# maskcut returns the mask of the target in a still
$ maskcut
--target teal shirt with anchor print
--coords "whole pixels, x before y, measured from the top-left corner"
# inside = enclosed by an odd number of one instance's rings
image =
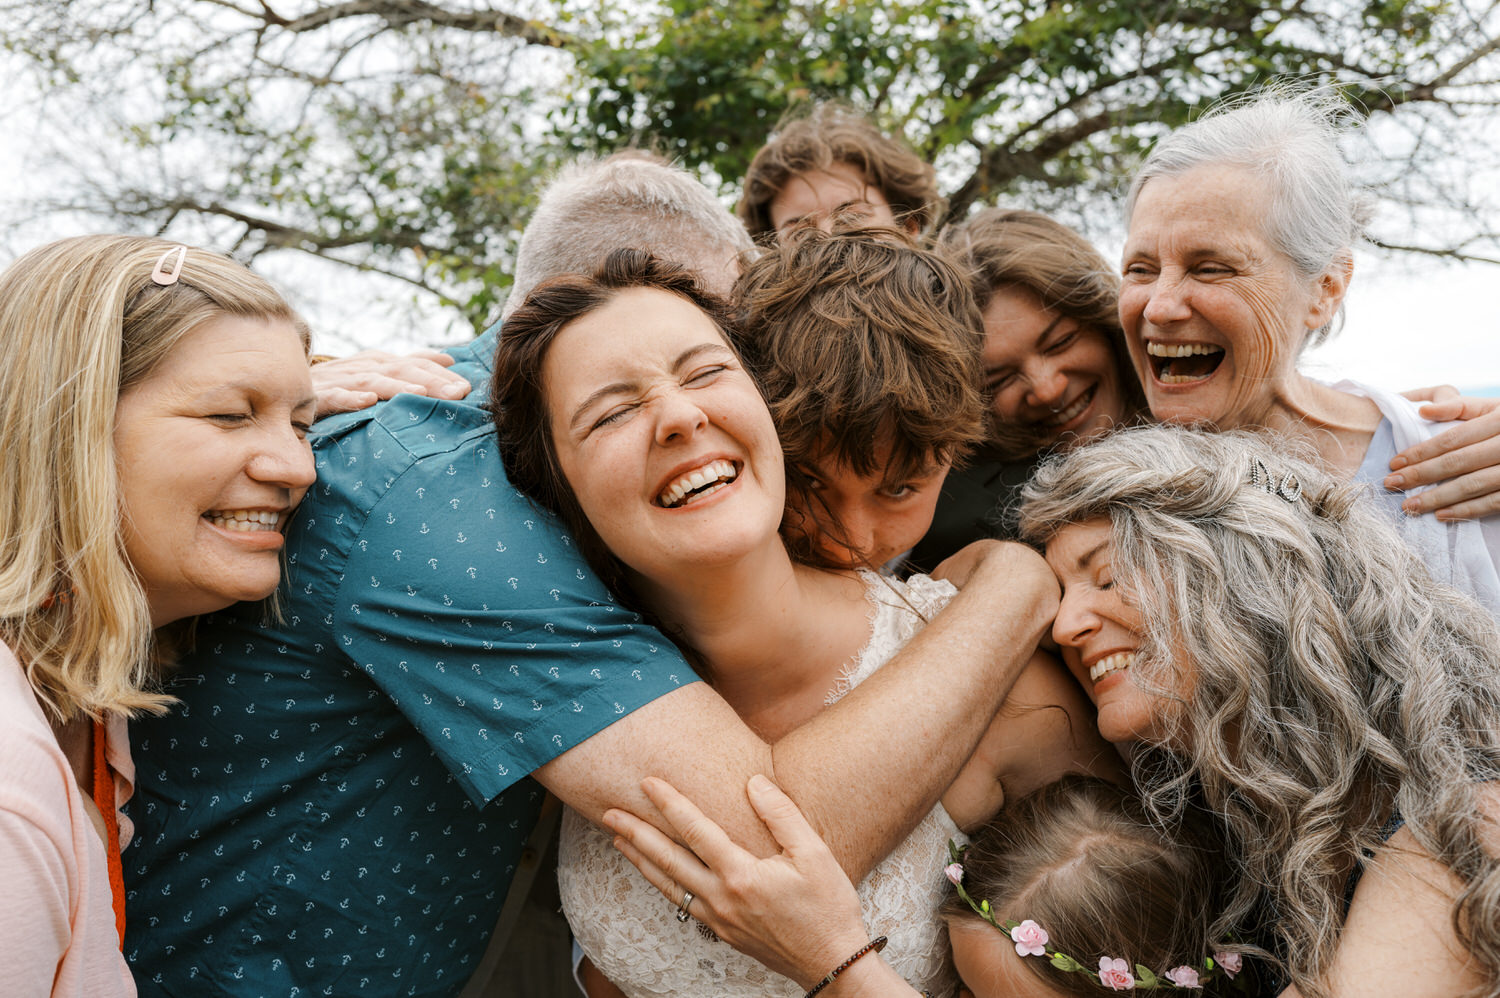
[[[182,703],[168,715],[132,724],[138,783],[128,810],[137,830],[124,859],[128,922],[125,950],[143,996],[435,996],[456,994],[478,963],[543,795],[529,773],[637,708],[695,678],[674,647],[613,599],[587,568],[557,521],[533,508],[507,481],[483,403],[495,341],[494,331],[453,352],[475,391],[460,403],[403,395],[367,411],[320,422],[312,440],[319,475],[290,528],[278,620],[261,605],[244,605],[199,621],[195,647],[167,687]]]

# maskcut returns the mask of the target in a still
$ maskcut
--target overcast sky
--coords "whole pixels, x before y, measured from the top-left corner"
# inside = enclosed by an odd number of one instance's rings
[[[1413,256],[1390,257],[1359,253],[1343,333],[1303,359],[1306,372],[1326,378],[1349,377],[1395,390],[1447,382],[1467,390],[1500,393],[1500,266],[1479,264],[1459,265]],[[451,315],[431,304],[414,307],[410,288],[291,252],[261,257],[256,267],[280,285],[314,324],[318,352],[341,353],[364,347],[403,350],[432,343],[453,342],[467,334]],[[58,237],[107,228],[109,223],[76,219],[34,220],[18,227],[15,221],[33,214],[37,198],[56,180],[39,151],[59,133],[58,118],[68,119],[67,134],[82,143],[90,142],[82,120],[67,113],[56,101],[10,92],[0,118],[6,141],[0,143],[0,266],[27,249]],[[1490,203],[1500,203],[1500,170],[1479,167],[1470,179],[1495,188]],[[1118,253],[1118,247],[1101,246],[1107,257]],[[109,140],[96,134],[93,140],[100,145]],[[0,70],[11,59],[0,55]]]

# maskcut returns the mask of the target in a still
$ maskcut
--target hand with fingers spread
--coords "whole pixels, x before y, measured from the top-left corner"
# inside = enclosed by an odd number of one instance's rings
[[[472,388],[467,380],[447,370],[454,358],[438,350],[422,349],[405,355],[396,355],[376,350],[361,351],[348,357],[327,359],[313,364],[312,378],[317,397],[319,418],[338,413],[360,410],[402,392],[451,400],[464,398]]]
[[[604,813],[604,824],[617,835],[613,843],[669,901],[713,930],[720,938],[806,989],[814,988],[836,966],[870,942],[854,888],[829,849],[802,816],[793,802],[764,776],[755,775],[746,784],[749,801],[777,843],[780,852],[763,860],[737,845],[691,801],[661,779],[646,778],[641,787],[686,847],[639,817],[615,808]],[[917,993],[872,953],[856,961],[825,986],[822,995],[912,996]]]
[[[1415,401],[1427,402],[1419,411],[1424,418],[1438,422],[1457,421],[1454,426],[1397,454],[1390,462],[1391,473],[1384,481],[1384,486],[1393,492],[1432,484],[1432,488],[1407,497],[1402,508],[1410,514],[1433,512],[1442,520],[1476,519],[1500,512],[1500,398],[1474,398],[1457,395],[1454,389],[1445,387],[1406,394]]]

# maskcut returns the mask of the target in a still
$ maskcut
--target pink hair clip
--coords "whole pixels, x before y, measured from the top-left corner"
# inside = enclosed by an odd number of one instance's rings
[[[176,284],[180,278],[187,250],[186,245],[179,245],[165,251],[159,259],[151,275],[152,281],[156,284],[164,287]],[[176,258],[169,267],[168,261],[175,253]]]

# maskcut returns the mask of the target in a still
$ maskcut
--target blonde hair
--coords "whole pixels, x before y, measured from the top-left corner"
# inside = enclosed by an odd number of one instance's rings
[[[7,483],[0,497],[0,635],[22,664],[40,702],[58,719],[164,709],[171,699],[148,689],[153,634],[146,597],[125,555],[120,527],[122,511],[113,444],[116,405],[122,391],[146,379],[186,334],[202,324],[225,315],[291,321],[308,344],[308,328],[270,284],[229,259],[203,250],[187,249],[176,284],[160,287],[151,276],[161,257],[176,244],[141,236],[85,236],[54,242],[21,256],[0,277],[0,369],[6,373],[6,390],[0,394],[0,479]]]
[[[1381,846],[1389,820],[1398,813],[1418,843],[1464,883],[1451,912],[1456,935],[1483,971],[1485,996],[1500,996],[1500,860],[1481,849],[1478,785],[1500,778],[1500,635],[1493,620],[1474,601],[1435,581],[1355,484],[1336,483],[1326,472],[1286,454],[1297,444],[1248,432],[1216,433],[1159,425],[1128,429],[1044,464],[1025,489],[1020,528],[1028,541],[1046,541],[1067,525],[1105,517],[1111,523],[1113,581],[1141,611],[1145,632],[1131,672],[1136,683],[1175,700],[1157,749],[1136,755],[1134,770],[1145,799],[1161,813],[1195,786],[1223,823],[1237,879],[1213,935],[1249,919],[1266,900],[1275,912],[1273,928],[1293,983],[1310,998],[1320,998],[1344,920],[1346,874]],[[1188,693],[1173,679],[1183,668],[1192,670]]]

